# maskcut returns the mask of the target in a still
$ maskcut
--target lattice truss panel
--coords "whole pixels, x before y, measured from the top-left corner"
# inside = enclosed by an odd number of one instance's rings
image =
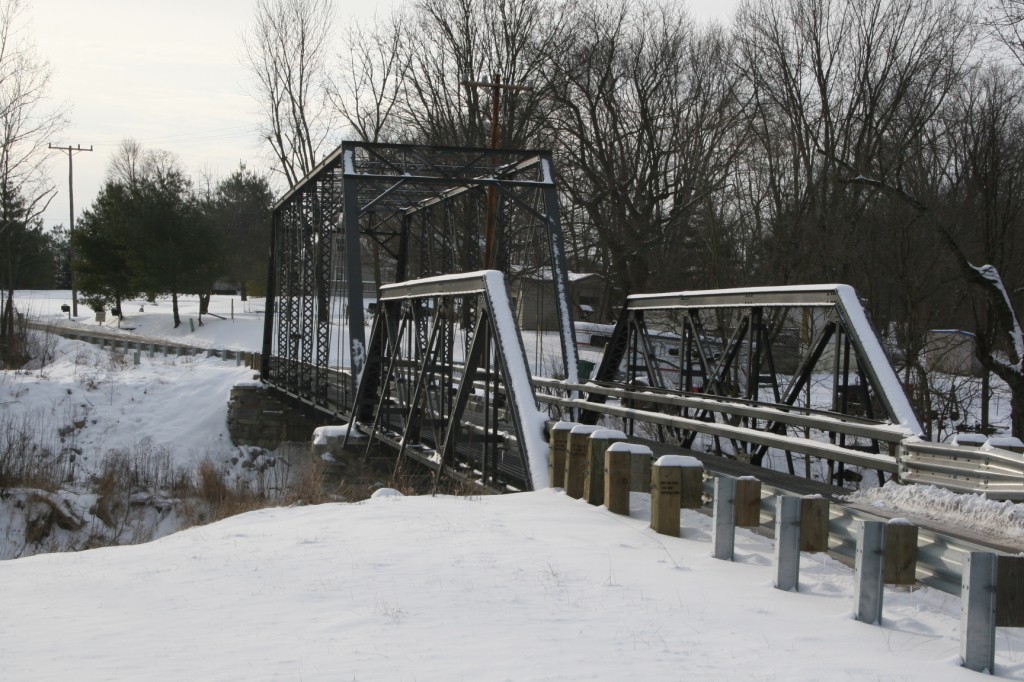
[[[549,152],[395,145],[346,142],[275,205],[263,354],[263,379],[274,387],[330,413],[345,417],[366,356],[366,311],[381,284],[481,270],[485,252],[514,287],[517,278],[533,277],[549,282],[560,331],[562,363],[568,377],[576,378],[577,362],[568,297],[568,284],[553,168]],[[477,314],[471,301],[459,309],[461,326],[472,331]]]
[[[904,426],[911,435],[922,430],[853,289],[842,284],[636,295],[628,297],[594,379],[599,383],[645,386],[644,391],[708,398],[707,408],[695,400],[670,407],[658,402],[645,403],[641,393],[630,400],[646,409],[671,409],[681,416],[708,422],[718,421],[784,435],[791,429],[806,437],[808,428],[761,417],[731,415],[712,409],[715,396],[795,413],[839,416],[842,420],[869,424],[888,423]],[[813,467],[812,457],[774,451],[763,445],[703,435],[695,431],[657,427],[649,436],[659,440],[710,451],[765,466],[767,456],[778,459],[790,473],[838,482],[861,474],[826,461],[826,474]],[[879,441],[826,432],[819,436],[845,448],[880,454],[883,446]],[[583,415],[584,421],[595,422],[599,416],[592,411]],[[604,402],[604,395],[590,394],[590,401]],[[626,427],[632,432],[637,425],[627,420]]]
[[[500,491],[529,490],[547,486],[547,450],[543,435],[545,417],[534,401],[525,352],[516,326],[501,272],[490,271],[419,280],[382,287],[352,414],[354,426],[368,436],[367,457],[383,442],[396,454],[396,467],[410,457],[442,474]],[[467,306],[476,311],[471,328],[462,328],[459,322]]]

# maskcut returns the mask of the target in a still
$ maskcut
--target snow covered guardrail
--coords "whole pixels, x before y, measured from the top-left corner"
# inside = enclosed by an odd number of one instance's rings
[[[590,410],[613,416],[640,421],[661,426],[695,432],[841,462],[849,465],[896,475],[899,469],[897,461],[889,455],[865,452],[824,441],[766,431],[748,427],[704,420],[697,418],[613,404],[589,402],[585,400],[538,393],[537,401],[573,410]],[[759,419],[770,421],[785,416],[779,409],[757,408],[746,404],[745,409],[761,413]],[[842,433],[845,422],[831,418],[822,420],[815,428]],[[876,428],[879,440],[893,441],[896,436],[891,427]],[[551,388],[564,383],[549,379],[534,379],[535,385]],[[585,391],[600,389],[596,386],[570,384],[563,387],[568,390],[581,389]],[[726,409],[727,403],[723,401],[708,401],[711,405],[706,409]],[[849,423],[850,427],[862,435],[867,425]],[[647,395],[638,395],[635,399],[646,401]]]
[[[958,446],[927,442],[916,438],[908,438],[897,444],[897,459],[900,465],[899,476],[902,482],[934,485],[958,492],[984,494],[990,498],[1019,501],[1024,500],[1024,455],[1007,450],[986,447],[982,448]]]
[[[90,332],[86,333],[61,327],[50,327],[49,330],[58,335],[68,339],[82,341],[99,346],[104,349],[116,350],[120,349],[124,354],[134,350],[137,365],[140,354],[144,351],[151,357],[159,353],[165,357],[172,355],[176,357],[200,355],[204,354],[208,357],[217,357],[227,360],[235,360],[237,366],[243,364],[251,368],[260,354],[257,353],[221,348],[191,346],[170,341],[145,340],[129,335]]]
[[[895,475],[900,482],[936,485],[957,492],[983,494],[994,499],[1024,501],[1024,454],[989,446],[982,448],[931,443],[911,435],[901,426],[818,411],[763,404],[725,398],[674,394],[629,388],[570,383],[554,379],[533,377],[534,387],[547,390],[538,392],[538,401],[570,410],[589,410],[612,416],[721,437],[834,461]],[[889,453],[875,454],[824,440],[801,436],[799,430],[808,429],[819,434],[843,434],[850,437],[874,440]],[[740,426],[742,418],[794,427],[790,435]],[[618,399],[618,404],[599,403],[565,397],[570,391],[597,393]],[[729,417],[731,424],[681,416],[684,410],[715,413]]]

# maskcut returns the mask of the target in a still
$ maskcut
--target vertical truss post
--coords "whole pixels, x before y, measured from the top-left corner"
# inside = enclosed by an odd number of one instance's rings
[[[346,143],[343,147],[345,170],[343,183],[344,205],[343,225],[345,230],[348,279],[348,305],[347,309],[350,345],[350,365],[352,374],[358,384],[366,356],[364,323],[360,217],[360,210],[357,179],[351,172],[355,150]]]
[[[552,278],[555,289],[555,295],[558,317],[558,327],[566,380],[570,383],[578,383],[578,360],[574,327],[572,321],[569,296],[568,271],[559,216],[557,193],[553,183],[546,185],[543,192],[545,210],[544,215],[551,255]],[[541,161],[546,178],[551,179],[555,177],[553,162],[549,154],[544,154]]]

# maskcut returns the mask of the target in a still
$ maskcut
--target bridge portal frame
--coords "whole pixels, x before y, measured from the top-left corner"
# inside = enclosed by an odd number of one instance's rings
[[[569,300],[568,272],[559,216],[555,169],[550,151],[372,143],[349,141],[344,143],[274,204],[261,373],[262,381],[305,403],[344,419],[366,358],[364,275],[367,247],[377,250],[394,265],[393,282],[481,270],[482,265],[473,231],[484,227],[479,210],[490,188],[497,189],[497,268],[507,275],[516,268],[547,268],[552,285],[565,377],[577,380],[577,354]],[[347,363],[351,371],[347,380],[338,381],[336,367],[346,364],[345,349],[332,358],[331,334],[341,317],[348,329]],[[337,311],[335,289],[339,281],[346,282],[344,312]],[[529,248],[544,261],[539,265],[529,263]],[[534,246],[546,243],[546,254]]]

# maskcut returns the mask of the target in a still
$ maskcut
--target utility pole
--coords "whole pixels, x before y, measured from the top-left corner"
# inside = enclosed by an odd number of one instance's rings
[[[72,316],[77,318],[77,293],[74,269],[73,267],[74,251],[72,240],[74,229],[73,175],[73,154],[77,152],[92,152],[93,148],[91,144],[87,149],[83,148],[80,144],[73,147],[69,145],[65,147],[57,146],[51,144],[47,145],[49,149],[63,151],[67,152],[69,164],[69,200],[70,214],[68,234],[69,243],[68,264],[71,283],[72,297]]]
[[[491,90],[492,97],[491,136],[491,149],[497,150],[500,145],[499,115],[500,111],[500,95],[502,90],[519,91],[527,91],[533,89],[528,85],[502,84],[500,74],[493,74],[491,80],[475,81],[465,78],[459,83],[467,88],[474,87],[487,88]],[[497,184],[491,184],[488,188],[488,204],[484,261],[484,269],[494,269],[497,257],[497,246],[495,232],[497,201]]]

